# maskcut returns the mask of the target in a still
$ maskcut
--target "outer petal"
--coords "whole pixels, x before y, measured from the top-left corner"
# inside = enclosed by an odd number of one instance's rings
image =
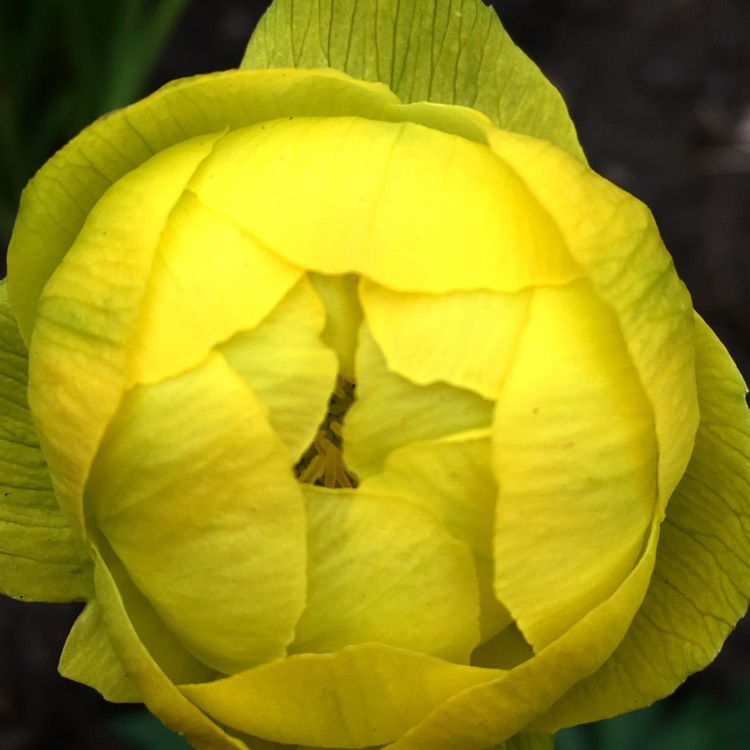
[[[491,148],[504,162],[515,170],[559,228],[572,256],[585,270],[602,301],[614,311],[633,362],[654,409],[659,456],[658,478],[660,514],[683,474],[691,453],[698,417],[695,382],[694,329],[690,297],[675,272],[672,260],[661,241],[652,216],[646,207],[563,152],[546,143],[495,129],[490,135]]]
[[[440,293],[460,289],[488,288],[497,291],[515,291],[534,284],[560,283],[581,276],[580,266],[570,258],[563,238],[518,177],[484,145],[456,135],[409,122],[387,123],[356,117],[317,118],[295,117],[247,127],[227,135],[216,147],[207,170],[196,175],[190,186],[201,202],[294,265],[329,274],[359,273],[392,289]]]
[[[7,284],[4,279],[0,283],[0,592],[21,599],[56,602],[87,598],[92,592],[93,583],[90,559],[81,540],[68,525],[57,503],[51,484],[49,471],[41,452],[27,401],[27,353],[7,299]]]
[[[750,471],[750,417],[745,401],[746,386],[723,346],[703,321],[696,317],[697,373],[701,418],[694,451],[685,474],[670,500],[661,535],[655,569],[648,593],[621,645],[600,670],[567,693],[536,725],[549,729],[600,719],[648,705],[672,692],[687,676],[711,663],[732,628],[745,611],[750,594]]]
[[[360,332],[356,366],[357,372],[357,385],[356,400],[346,417],[343,427],[344,453],[346,464],[362,479],[381,470],[389,453],[399,447],[416,441],[432,439],[476,428],[488,427],[492,419],[492,403],[469,391],[459,389],[440,383],[424,386],[419,386],[389,370],[367,327],[363,326]]]
[[[604,307],[586,280],[565,287],[535,290],[527,326],[497,402],[493,430],[493,464],[500,488],[495,527],[495,590],[499,600],[507,606],[528,642],[537,650],[549,644],[617,588],[636,564],[655,511],[657,462],[652,408],[644,393],[613,314]]]
[[[305,601],[305,528],[302,496],[290,469],[288,455],[269,427],[262,404],[218,354],[213,354],[203,367],[158,385],[139,387],[127,395],[111,425],[92,468],[86,494],[99,526],[135,582],[186,648],[207,664],[229,673],[284,655]]]
[[[175,681],[180,679],[180,674],[166,674],[150,654],[164,651],[161,643],[150,649],[144,644],[140,630],[136,629],[122,599],[127,596],[132,606],[133,593],[137,599],[140,594],[128,590],[121,574],[116,583],[112,572],[96,549],[96,559],[95,574],[97,599],[101,607],[103,618],[113,645],[123,664],[124,669],[138,687],[146,706],[168,726],[182,735],[196,748],[203,750],[247,750],[247,746],[224,732],[220,727],[181,695],[175,686]],[[182,680],[191,679],[183,669]],[[203,679],[211,679],[207,674]]]
[[[83,537],[81,499],[88,470],[107,424],[116,409],[127,380],[126,346],[132,337],[151,264],[168,215],[191,173],[210,150],[215,136],[186,142],[177,148],[163,152],[113,186],[91,213],[75,244],[46,287],[40,305],[30,354],[29,399],[62,509]],[[143,194],[151,196],[148,202],[143,201]]]
[[[617,647],[629,625],[633,612],[643,597],[649,581],[658,540],[658,527],[654,524],[642,558],[620,588],[609,598],[576,623],[560,638],[534,656],[495,680],[460,692],[447,699],[428,716],[392,744],[392,750],[483,750],[516,735],[575,684],[595,671]]]
[[[337,71],[275,71],[230,71],[178,81],[170,84],[140,102],[102,118],[85,130],[52,158],[33,179],[24,192],[8,255],[11,294],[24,340],[30,341],[38,299],[45,284],[74,241],[92,208],[107,189],[129,171],[169,147],[198,135],[220,132],[252,123],[292,115],[357,114],[363,116],[378,116],[386,105],[398,105],[398,100],[385,86],[358,82]],[[158,195],[158,191],[149,191],[151,197]]]
[[[479,641],[478,623],[479,603],[476,576],[468,547],[447,533],[440,517],[412,499],[409,493],[385,494],[364,484],[355,490],[328,490],[305,485],[308,521],[308,593],[307,606],[297,626],[297,637],[289,653],[331,652],[353,644],[370,642],[426,653],[458,663],[468,663],[470,654]]]
[[[373,643],[349,647],[333,654],[301,654],[260,666],[226,679],[205,684],[181,686],[181,691],[194,703],[223,723],[254,735],[285,743],[300,743],[317,747],[357,748],[383,744],[397,738],[450,695],[500,676],[503,672],[453,664],[425,655]]]

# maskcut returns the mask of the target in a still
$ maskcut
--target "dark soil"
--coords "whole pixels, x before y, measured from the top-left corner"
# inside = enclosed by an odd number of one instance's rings
[[[693,295],[695,306],[720,335],[747,377],[750,373],[750,4],[747,0],[500,0],[495,4],[510,33],[564,93],[592,166],[651,206],[680,273]],[[55,664],[77,606],[26,605],[0,600],[0,749],[5,750],[44,750],[54,748],[117,748],[121,746],[101,731],[101,718],[113,710],[91,691],[56,677]],[[265,4],[238,0],[194,0],[163,56],[152,82],[153,88],[174,77],[237,66],[250,31]],[[721,657],[705,673],[688,681],[680,694],[701,689],[724,692],[750,682],[750,626],[744,624],[730,639]]]

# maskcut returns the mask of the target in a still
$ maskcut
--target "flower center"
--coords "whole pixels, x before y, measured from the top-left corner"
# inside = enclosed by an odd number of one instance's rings
[[[345,465],[343,457],[342,438],[341,431],[344,418],[354,399],[355,384],[339,375],[328,405],[328,410],[311,444],[294,468],[296,477],[302,482],[329,488],[352,488],[358,486],[358,478]]]

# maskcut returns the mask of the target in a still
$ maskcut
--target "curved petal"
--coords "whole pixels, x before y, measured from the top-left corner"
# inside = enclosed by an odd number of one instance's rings
[[[632,619],[632,614],[642,600],[651,576],[658,539],[658,525],[654,523],[643,555],[633,571],[614,594],[576,623],[562,636],[534,656],[495,680],[469,688],[447,699],[419,723],[393,743],[388,750],[483,750],[512,737],[524,729],[576,683],[594,672],[611,654],[620,642]]]
[[[152,261],[168,216],[193,171],[210,150],[215,136],[190,141],[161,153],[114,185],[92,210],[72,249],[47,284],[40,300],[30,352],[29,400],[60,504],[75,528],[84,536],[81,502],[85,478],[109,419],[114,414],[127,382],[127,346],[133,334]]]
[[[232,672],[284,655],[305,602],[305,523],[302,496],[290,469],[288,456],[268,424],[262,403],[217,353],[200,368],[158,385],[139,387],[127,394],[100,447],[87,487],[87,498],[100,528],[134,581],[169,627],[194,655],[220,671]]]
[[[441,516],[446,528],[454,537],[466,544],[473,554],[479,588],[481,642],[486,641],[511,623],[510,613],[496,600],[493,588],[494,573],[493,556],[494,517],[497,498],[497,483],[491,469],[490,430],[477,430],[428,441],[414,442],[396,449],[387,458],[382,472],[363,481],[359,489],[405,497],[412,502],[422,505]]]
[[[750,475],[750,417],[745,400],[746,386],[727,352],[706,324],[696,316],[697,376],[701,418],[693,454],[685,474],[669,502],[667,516],[663,524],[654,573],[648,592],[620,647],[598,672],[572,689],[537,723],[540,727],[556,729],[568,725],[597,720],[647,705],[671,693],[688,675],[710,664],[739,618],[745,613],[750,595]]]
[[[180,689],[191,701],[222,723],[257,736],[285,743],[299,743],[316,747],[357,748],[384,744],[398,737],[448,697],[469,687],[497,678],[503,672],[454,664],[423,654],[371,643],[349,647],[332,654],[300,654],[260,666],[225,679],[204,684],[184,685]]]
[[[366,325],[362,325],[360,332],[356,364],[356,400],[346,416],[343,426],[344,459],[347,465],[361,479],[381,471],[389,453],[398,447],[417,441],[432,439],[477,428],[485,428],[491,424],[493,404],[471,392],[440,383],[424,386],[419,386],[389,370]]]
[[[581,275],[580,266],[572,260],[557,229],[519,178],[486,145],[410,122],[393,123],[354,117],[295,117],[254,125],[229,133],[218,143],[205,167],[190,184],[199,201],[291,264],[328,274],[359,273],[392,289],[439,293],[463,289],[515,291],[531,285],[563,283]]]
[[[157,382],[190,368],[203,360],[212,347],[242,330],[250,330],[256,327],[303,275],[303,269],[289,265],[257,245],[252,238],[208,209],[194,197],[190,180],[170,213],[161,234],[130,348],[129,387],[137,383]],[[204,161],[205,168],[210,170],[212,161],[209,153]],[[121,211],[117,220],[128,220]]]
[[[441,295],[394,292],[384,287],[364,281],[361,288],[362,305],[369,328],[384,356],[389,369],[420,385],[442,381],[474,392],[489,400],[497,399],[527,322],[533,291],[528,289],[512,294],[472,291]]]
[[[629,352],[647,395],[653,405],[659,453],[658,482],[661,515],[689,460],[699,419],[695,381],[694,329],[690,297],[675,271],[672,260],[662,243],[652,216],[644,205],[554,146],[527,137],[495,130],[490,135],[491,148],[525,183],[559,228],[575,261],[584,269],[602,301],[614,311]]]
[[[332,652],[349,645],[369,642],[426,653],[457,663],[468,663],[470,654],[479,641],[478,623],[479,603],[474,565],[466,545],[451,537],[437,515],[412,499],[408,493],[389,494],[377,491],[364,484],[355,490],[328,490],[304,484],[308,522],[308,595],[306,608],[297,626],[296,637],[289,653]]]
[[[248,384],[267,408],[270,425],[289,453],[291,463],[295,464],[313,439],[326,412],[328,402],[335,385],[338,366],[336,354],[322,342],[321,335],[325,320],[323,307],[306,278],[302,279],[255,330],[237,334],[218,348],[226,360]]]
[[[168,674],[156,663],[151,653],[163,653],[163,642],[155,643],[150,650],[142,639],[142,632],[131,619],[130,609],[126,607],[124,599],[128,599],[131,606],[134,593],[136,599],[141,597],[140,593],[125,585],[127,577],[121,573],[116,582],[112,572],[96,548],[94,547],[96,596],[101,607],[102,617],[113,646],[127,673],[138,688],[144,702],[151,712],[166,725],[183,736],[195,747],[204,750],[249,750],[246,744],[230,736],[181,694],[175,685],[175,680],[206,679],[211,677],[189,677],[190,672],[183,670],[183,674]]]
[[[27,378],[28,356],[8,301],[6,280],[0,282],[0,593],[20,599],[55,602],[89,598],[93,591],[91,562],[80,537],[73,532],[61,511],[54,494],[48,468],[41,451],[27,400]]]
[[[493,428],[493,462],[500,489],[495,528],[495,591],[535,650],[545,647],[617,588],[632,569],[642,551],[645,535],[654,515],[656,502],[656,460],[653,413],[620,335],[615,317],[602,305],[588,282],[581,281],[558,289],[536,289],[531,306],[530,317],[496,406]]]
[[[365,117],[383,117],[384,108],[399,104],[398,99],[383,85],[363,83],[334,70],[305,71],[301,70],[232,71],[174,81],[145,99],[96,121],[57,153],[33,178],[22,195],[20,208],[8,251],[8,265],[12,299],[24,341],[29,342],[42,289],[73,243],[92,208],[110,186],[136,167],[167,148],[196,136],[245,126],[249,124],[291,115],[341,115],[354,114]],[[152,189],[148,194],[152,198],[160,194]]]

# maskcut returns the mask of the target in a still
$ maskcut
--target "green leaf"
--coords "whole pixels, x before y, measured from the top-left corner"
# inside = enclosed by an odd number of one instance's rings
[[[683,478],[671,498],[662,528],[655,568],[647,595],[620,647],[597,672],[570,691],[533,727],[544,731],[589,722],[646,706],[672,692],[687,676],[704,668],[712,661],[740,617],[745,613],[750,593],[750,416],[745,401],[746,386],[727,352],[708,326],[696,315],[697,378],[701,418],[692,456]]]
[[[92,592],[91,563],[57,505],[48,470],[40,449],[27,402],[27,378],[28,356],[8,300],[6,281],[0,282],[0,592],[18,599],[53,602],[61,602],[87,598]]]
[[[240,68],[304,67],[334,67],[362,80],[384,82],[405,102],[424,101],[469,106],[485,114],[501,128],[530,135],[550,142],[585,162],[576,132],[560,94],[535,65],[511,40],[493,10],[478,0],[413,0],[409,2],[390,0],[350,3],[327,0],[276,0],[255,29]]]

